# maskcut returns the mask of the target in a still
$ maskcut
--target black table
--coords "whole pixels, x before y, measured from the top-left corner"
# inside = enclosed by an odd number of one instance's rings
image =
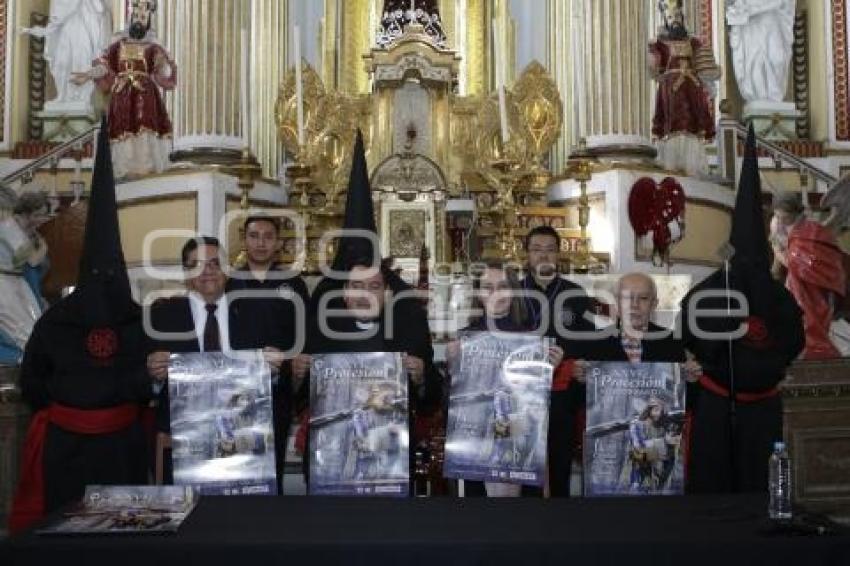
[[[291,497],[205,497],[176,535],[54,537],[25,534],[7,541],[0,549],[0,565],[59,564],[124,566],[211,565],[258,566],[277,564],[427,564],[435,566],[454,564],[509,564],[519,566],[542,564],[653,564],[730,566],[734,564],[800,565],[829,564],[850,566],[850,535],[843,531],[830,536],[778,534],[765,518],[766,504],[764,496],[738,496],[551,500],[529,499],[350,499]]]

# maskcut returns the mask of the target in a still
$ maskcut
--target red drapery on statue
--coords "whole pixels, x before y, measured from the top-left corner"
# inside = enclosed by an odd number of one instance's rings
[[[661,39],[649,44],[649,53],[655,62],[654,66],[658,71],[658,90],[652,130],[653,137],[662,139],[674,133],[690,133],[702,139],[712,139],[716,133],[709,104],[709,98],[697,73],[693,64],[694,56],[701,46],[701,42],[694,37],[681,40]]]
[[[819,359],[840,357],[840,353],[829,339],[829,332],[834,308],[830,300],[832,294],[838,298],[845,296],[846,276],[843,266],[843,253],[838,247],[833,233],[819,223],[812,221],[803,221],[794,226],[789,234],[787,253],[787,264],[788,274],[786,285],[797,301],[803,311],[806,342],[803,359]]]
[[[145,40],[139,41],[123,37],[110,45],[102,56],[94,62],[94,66],[100,69],[101,76],[97,79],[97,87],[111,95],[108,112],[109,136],[112,147],[114,173],[116,178],[162,171],[166,168],[171,147],[172,127],[160,90],[174,88],[177,78],[176,66],[166,51],[157,43]]]
[[[176,82],[176,70],[163,48],[154,43],[128,40],[121,40],[112,44],[98,63],[104,65],[108,70],[107,74],[98,81],[98,86],[105,90],[110,90],[112,97],[109,108],[108,120],[111,141],[116,141],[128,135],[136,135],[143,131],[155,132],[158,136],[171,136],[172,126],[158,88],[172,89]],[[163,65],[168,65],[168,72],[163,72]]]

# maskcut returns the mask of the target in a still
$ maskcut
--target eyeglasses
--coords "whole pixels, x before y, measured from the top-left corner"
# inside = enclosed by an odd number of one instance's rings
[[[348,288],[355,290],[361,291],[366,290],[372,292],[376,292],[384,290],[385,286],[382,282],[373,281],[368,283],[358,281],[348,282]]]
[[[188,262],[183,266],[188,270],[195,270],[200,266],[204,267],[208,265],[213,268],[217,269],[221,269],[221,263],[219,258],[212,258],[204,260],[193,260]]]

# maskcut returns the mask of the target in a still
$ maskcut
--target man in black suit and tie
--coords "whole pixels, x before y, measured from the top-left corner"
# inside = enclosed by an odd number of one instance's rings
[[[674,338],[672,330],[659,326],[652,321],[658,302],[656,285],[651,277],[643,273],[628,273],[619,279],[615,288],[615,304],[613,310],[616,320],[613,325],[598,331],[599,339],[578,342],[584,360],[603,361],[660,362],[685,362],[686,358],[683,344]],[[582,364],[577,364],[576,373],[582,373]]]
[[[160,432],[170,432],[168,389],[165,385],[168,375],[170,353],[206,352],[262,349],[274,375],[279,371],[283,358],[280,347],[285,342],[282,333],[276,329],[263,302],[244,298],[232,302],[225,293],[227,278],[221,267],[220,242],[214,237],[202,236],[188,241],[182,249],[181,260],[186,273],[187,295],[158,301],[151,306],[150,323],[153,334],[147,358],[148,372],[154,380],[158,397],[157,428]],[[170,481],[170,461],[164,462],[164,478]]]

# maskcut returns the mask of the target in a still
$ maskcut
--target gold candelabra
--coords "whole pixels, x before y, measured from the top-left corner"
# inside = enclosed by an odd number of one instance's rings
[[[518,257],[515,235],[515,230],[517,226],[517,217],[515,191],[518,186],[520,179],[517,174],[521,166],[521,162],[503,155],[501,159],[494,160],[491,164],[494,169],[499,172],[498,180],[499,190],[496,203],[492,210],[498,218],[499,225],[498,236],[498,244],[500,256],[509,261],[516,261]]]
[[[303,231],[296,230],[295,255],[294,264],[310,271],[317,269],[317,265],[308,264],[307,259],[310,255],[306,252],[309,244],[308,232],[311,222],[311,195],[314,185],[312,178],[312,166],[308,164],[304,158],[304,150],[303,145],[296,154],[295,161],[287,166],[286,174],[294,188],[293,194],[296,198],[293,202],[293,207],[299,215],[303,224]]]
[[[241,191],[240,208],[243,214],[247,216],[247,212],[249,208],[249,195],[255,184],[255,179],[261,175],[262,169],[259,163],[247,145],[242,150],[240,160],[223,168],[226,173],[233,175],[237,178],[237,185]],[[235,261],[236,265],[244,265],[247,261],[247,253],[243,246]],[[240,238],[244,243],[244,228],[240,227]]]
[[[594,166],[599,161],[588,149],[585,138],[580,138],[576,149],[570,154],[568,162],[568,171],[571,177],[579,183],[580,193],[578,204],[580,239],[577,251],[571,259],[572,268],[578,272],[590,272],[600,263],[590,252],[589,240],[587,230],[589,223],[590,208],[587,190],[587,184],[592,178]]]

